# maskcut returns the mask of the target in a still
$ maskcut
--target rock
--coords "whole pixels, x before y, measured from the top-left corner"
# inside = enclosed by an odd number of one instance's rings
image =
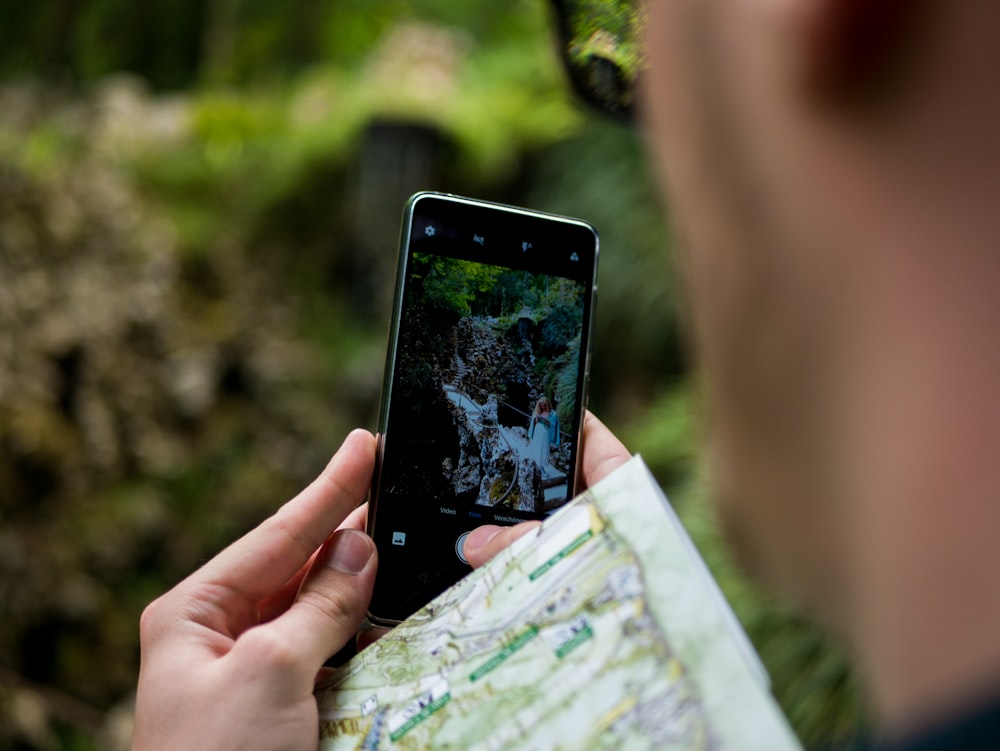
[[[479,437],[481,478],[477,504],[492,506],[505,499],[514,480],[514,469],[509,447],[503,439],[496,421],[496,399],[492,396],[483,409],[482,430]]]
[[[458,438],[459,454],[456,469],[450,459],[446,459],[447,465],[442,467],[445,475],[451,482],[456,496],[461,496],[478,488],[481,482],[480,463],[481,448],[480,443],[470,425],[467,413],[455,403],[448,401],[449,409]]]
[[[484,425],[488,424],[493,426],[497,425],[498,406],[498,401],[496,396],[491,394],[482,408],[481,419]]]
[[[544,500],[540,469],[534,460],[526,457],[520,459],[517,469],[517,481],[518,499],[514,508],[519,511],[536,512],[542,509]]]
[[[544,498],[540,469],[532,459],[518,456],[504,436],[502,429],[494,423],[484,422],[484,428],[480,436],[480,476],[479,495],[476,502],[480,505],[495,506],[500,505],[522,511],[534,512],[543,508]],[[487,404],[495,409],[496,399]]]
[[[457,324],[455,342],[457,359],[467,365],[461,379],[463,389],[477,402],[482,402],[492,395],[506,401],[512,392],[520,395],[513,398],[514,404],[500,404],[499,418],[503,424],[510,426],[513,420],[509,407],[524,411],[530,406],[522,402],[524,395],[539,391],[538,386],[532,382],[533,358],[531,351],[515,338],[506,335],[500,336],[488,317],[473,317],[464,319]]]

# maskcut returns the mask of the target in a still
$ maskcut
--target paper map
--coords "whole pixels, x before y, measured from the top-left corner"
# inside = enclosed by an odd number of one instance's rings
[[[643,461],[635,457],[490,562],[464,579],[334,673],[319,692],[321,749],[692,749],[800,749],[767,689],[764,671],[702,561]]]

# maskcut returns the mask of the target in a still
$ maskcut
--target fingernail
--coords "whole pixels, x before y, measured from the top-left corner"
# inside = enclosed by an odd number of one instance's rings
[[[355,575],[363,570],[372,556],[373,550],[373,544],[368,536],[358,530],[345,529],[336,533],[331,541],[327,561],[328,566],[343,573]]]
[[[466,539],[463,547],[467,555],[476,551],[484,547],[498,534],[502,531],[502,527],[494,525],[484,525],[472,530]]]

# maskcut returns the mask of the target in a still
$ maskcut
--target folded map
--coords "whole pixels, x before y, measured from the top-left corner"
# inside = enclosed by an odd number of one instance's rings
[[[699,554],[642,459],[636,456],[484,566],[475,571],[332,674],[317,691],[322,749],[748,749],[775,751],[801,748],[768,691],[766,673]]]

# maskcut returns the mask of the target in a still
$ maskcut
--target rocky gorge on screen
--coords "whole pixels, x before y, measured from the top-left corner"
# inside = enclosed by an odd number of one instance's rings
[[[397,367],[400,375],[392,409],[406,416],[402,422],[409,448],[393,458],[409,488],[426,496],[455,498],[458,503],[520,512],[547,513],[567,502],[575,445],[570,435],[579,417],[578,388],[583,314],[583,285],[571,280],[444,257],[415,254],[410,272],[413,276]],[[549,440],[531,439],[539,400],[549,405]]]

